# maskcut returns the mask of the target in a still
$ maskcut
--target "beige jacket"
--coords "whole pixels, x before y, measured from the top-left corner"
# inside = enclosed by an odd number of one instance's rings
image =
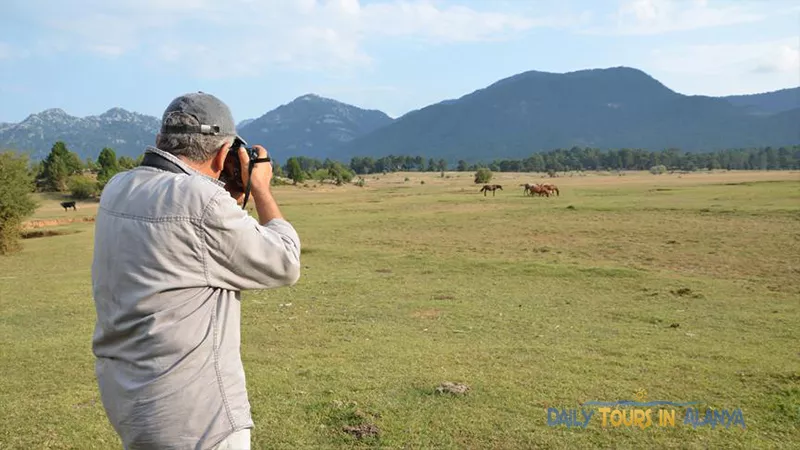
[[[97,319],[92,343],[101,398],[109,419],[127,449],[209,449],[237,430],[253,427],[240,352],[240,290],[263,289],[294,285],[300,277],[300,242],[297,232],[287,220],[275,219],[262,226],[238,206],[218,181],[196,172],[172,155],[151,147],[146,152],[171,162],[177,170],[167,171],[141,166],[114,176],[104,188],[96,220],[92,280]]]

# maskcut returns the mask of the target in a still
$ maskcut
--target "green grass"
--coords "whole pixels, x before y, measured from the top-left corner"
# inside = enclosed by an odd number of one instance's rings
[[[367,187],[275,187],[283,212],[296,227],[303,242],[302,278],[295,287],[243,294],[243,355],[254,419],[253,448],[646,448],[791,448],[800,438],[800,247],[800,180],[795,172],[669,176],[581,177],[555,179],[562,196],[553,198],[524,198],[518,184],[534,180],[526,174],[497,174],[505,190],[484,198],[467,173],[444,180],[436,174],[396,174],[367,178]],[[118,440],[105,417],[96,389],[90,343],[95,320],[90,281],[93,223],[72,223],[56,228],[69,234],[25,239],[23,253],[0,259],[0,356],[2,366],[0,448],[119,448]],[[684,408],[678,408],[676,427],[601,428],[597,412],[586,430],[547,425],[547,407],[579,409],[582,402],[628,400],[644,389],[648,400],[693,401],[715,408],[742,409],[747,429],[684,426]],[[64,219],[76,213],[59,211],[57,198],[42,197],[37,219]],[[345,425],[376,424],[381,434],[359,440],[342,431]],[[472,389],[464,396],[436,394],[435,388],[445,380],[467,384]],[[77,212],[92,215],[91,202]]]

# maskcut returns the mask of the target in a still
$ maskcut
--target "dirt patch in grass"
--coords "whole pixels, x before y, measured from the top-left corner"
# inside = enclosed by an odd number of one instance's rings
[[[78,232],[78,231],[49,230],[32,230],[30,231],[24,231],[20,234],[22,239],[27,239],[47,237],[65,235],[74,234]]]
[[[379,438],[380,432],[379,428],[375,423],[381,416],[379,413],[362,409],[356,401],[343,402],[335,399],[334,401],[324,406],[323,412],[324,416],[323,423],[331,427],[354,437],[359,440],[363,440],[372,441]]]
[[[444,382],[435,389],[436,394],[444,394],[463,395],[467,393],[470,389],[470,387],[464,384],[449,382]]]
[[[78,218],[48,219],[36,220],[31,220],[26,222],[22,224],[22,229],[25,230],[55,226],[73,223],[78,222],[85,222],[83,223],[95,222],[95,217],[80,217]]]
[[[380,433],[379,429],[376,425],[369,423],[356,426],[344,426],[343,431],[347,433],[352,435],[358,439],[362,439],[366,437],[377,437]]]
[[[429,309],[423,310],[416,311],[412,313],[412,317],[422,319],[435,319],[441,317],[441,311],[436,309]]]

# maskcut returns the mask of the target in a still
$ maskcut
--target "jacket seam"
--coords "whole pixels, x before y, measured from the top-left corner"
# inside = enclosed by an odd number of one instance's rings
[[[220,193],[216,193],[202,211],[199,223],[197,224],[201,229],[199,235],[201,236],[202,244],[202,259],[204,275],[207,285],[211,285],[209,274],[207,254],[209,254],[207,240],[207,227],[204,226],[208,212],[213,205],[217,203]]]
[[[229,401],[226,394],[219,363],[219,356],[218,345],[219,345],[217,308],[215,304],[212,314],[214,331],[213,333],[214,339],[213,348],[214,364],[218,385],[225,408],[226,414],[232,429],[236,429],[236,423],[233,417]]]
[[[180,216],[158,217],[151,217],[141,216],[123,213],[111,210],[103,206],[97,208],[112,216],[136,220],[146,222],[191,222],[195,223],[203,219],[201,219],[189,216]]]

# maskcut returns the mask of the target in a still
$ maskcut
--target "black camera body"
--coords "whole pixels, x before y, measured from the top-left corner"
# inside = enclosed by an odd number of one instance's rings
[[[239,148],[244,146],[250,161],[258,160],[258,150],[252,147],[247,147],[244,141],[237,137],[231,146],[225,160],[224,167],[219,180],[223,182],[232,190],[236,192],[244,192],[245,188],[242,182],[242,170],[239,155]]]
[[[271,163],[271,158],[268,156],[264,158],[259,158],[258,150],[247,146],[247,143],[237,136],[232,144],[226,157],[222,171],[219,178],[226,186],[227,190],[233,193],[244,193],[242,208],[245,209],[248,200],[250,195],[250,185],[252,170],[257,163]],[[239,155],[239,151],[242,146],[246,150],[248,157],[248,168],[242,169]],[[243,170],[248,170],[248,182],[247,186],[243,186],[242,175]]]

